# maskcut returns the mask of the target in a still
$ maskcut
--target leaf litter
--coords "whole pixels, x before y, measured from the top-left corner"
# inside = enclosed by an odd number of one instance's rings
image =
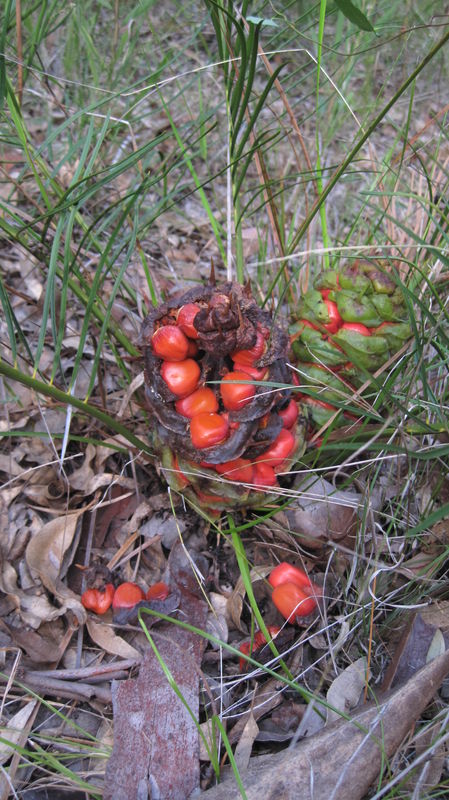
[[[212,779],[209,752],[199,745],[197,725],[175,693],[138,622],[137,613],[96,617],[79,603],[82,586],[113,580],[136,580],[145,588],[160,579],[171,581],[174,605],[159,609],[237,646],[250,635],[248,597],[228,543],[220,538],[214,548],[206,525],[176,504],[176,517],[164,510],[164,490],[153,477],[154,493],[143,500],[136,493],[132,477],[118,482],[116,470],[100,471],[112,462],[109,449],[88,445],[82,463],[66,476],[66,513],[44,515],[43,507],[28,510],[28,522],[14,538],[4,540],[1,585],[7,604],[1,625],[6,642],[23,652],[21,667],[10,673],[11,661],[6,655],[5,674],[54,701],[87,704],[104,719],[113,716],[112,756],[107,762],[103,795],[119,799],[124,785],[160,792],[161,797],[185,797],[199,785],[205,790]],[[267,747],[295,742],[314,742],[317,749],[327,728],[320,710],[298,702],[280,679],[264,678],[263,669],[239,674],[238,659],[197,635],[145,616],[152,640],[194,717],[201,723],[212,747],[210,724],[200,720],[222,704],[229,740],[236,750],[244,784],[252,779],[251,765],[257,752],[262,768]],[[350,564],[363,496],[336,490],[331,483],[305,483],[298,504],[259,527],[259,539],[247,539],[251,584],[267,624],[280,621],[269,600],[267,577],[274,563],[272,552],[282,559],[285,552],[304,565],[295,531],[316,532],[305,562],[316,577],[328,560],[329,541],[339,547],[339,557]],[[358,703],[366,682],[366,660],[351,653],[355,645],[349,624],[339,626],[331,605],[338,601],[339,566],[332,579],[326,578],[327,608],[324,619],[297,633],[288,625],[280,652],[297,674],[306,676],[307,688],[319,696],[327,683],[328,724],[342,712],[346,714]],[[424,609],[415,619],[407,636],[408,649],[391,639],[395,675],[393,686],[410,685],[431,656],[443,652],[439,631],[447,648],[447,612],[444,603]],[[23,507],[30,500],[20,492],[6,500],[5,514]],[[332,678],[332,663],[343,650],[349,662]],[[225,695],[222,680],[216,682],[217,654],[230,686]],[[355,743],[353,729],[348,729],[342,764]],[[261,665],[272,662],[272,653],[267,648],[255,654]],[[446,546],[440,527],[428,546]],[[376,547],[375,529],[366,528],[366,546]],[[338,752],[322,756],[338,768]],[[438,750],[432,774],[441,774]],[[18,702],[10,719],[28,706]],[[85,566],[85,553],[90,529],[90,554]],[[16,467],[13,474],[20,485],[21,469]],[[46,463],[40,445],[38,463]],[[420,649],[410,656],[411,641]],[[332,661],[326,658],[332,640]],[[253,690],[246,698],[245,685]]]

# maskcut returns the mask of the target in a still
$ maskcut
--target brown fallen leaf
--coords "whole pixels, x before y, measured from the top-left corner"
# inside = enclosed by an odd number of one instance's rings
[[[365,657],[362,657],[353,662],[334,679],[327,692],[327,701],[334,709],[327,709],[327,724],[339,719],[341,716],[338,711],[344,712],[346,714],[357,706],[365,684],[366,677],[367,663]]]
[[[125,659],[132,659],[141,660],[141,655],[139,651],[114,632],[113,628],[102,622],[97,622],[88,615],[86,621],[86,626],[92,640],[101,648],[107,652]]]
[[[247,633],[246,626],[241,625],[241,615],[243,608],[243,603],[246,593],[243,578],[240,576],[230,596],[227,601],[226,610],[226,616],[229,622],[231,620],[235,628],[243,633]],[[272,570],[273,566],[257,566],[252,569],[250,573],[251,584],[253,584],[266,578]]]
[[[43,634],[30,630],[26,630],[22,627],[13,627],[9,625],[2,619],[0,619],[0,627],[9,633],[12,641],[19,647],[24,650],[28,657],[35,663],[58,663],[64,654],[73,635],[73,628],[69,627],[63,635],[57,628],[55,636],[50,636],[43,625]]]
[[[14,716],[10,718],[6,727],[0,729],[0,734],[3,740],[7,740],[10,744],[3,743],[0,747],[0,764],[3,765],[12,756],[11,762],[6,771],[4,768],[0,774],[0,800],[7,800],[11,795],[11,789],[16,782],[16,776],[22,756],[20,750],[26,746],[27,740],[36,715],[39,709],[39,705],[37,700],[29,700]],[[13,746],[18,745],[18,750]],[[17,795],[14,790],[14,795]]]
[[[44,525],[40,531],[30,541],[26,549],[26,560],[31,573],[39,578],[43,584],[58,601],[58,615],[64,614],[68,609],[72,610],[80,623],[85,621],[86,613],[80,601],[80,597],[74,594],[60,579],[60,573],[65,553],[72,543],[79,517],[83,514],[85,509],[81,509],[75,512],[63,516],[59,516]]]
[[[410,616],[397,645],[392,659],[383,679],[382,689],[386,690],[401,685],[411,678],[427,662],[429,650],[438,628],[430,622],[426,622],[421,612],[414,612]],[[445,632],[443,638],[448,649],[449,647],[449,633]],[[426,618],[429,619],[429,613]]]
[[[263,684],[257,686],[255,690],[251,705],[251,709],[240,716],[237,721],[228,734],[228,738],[231,744],[236,743],[241,737],[246,724],[251,715],[255,721],[268,714],[283,702],[283,698],[282,689],[284,684],[273,677],[272,678]]]
[[[318,734],[302,741],[299,745],[280,754],[251,758],[248,770],[242,778],[247,800],[276,800],[281,797],[286,800],[348,800],[348,786],[351,800],[362,800],[374,781],[378,779],[384,761],[394,754],[406,734],[415,723],[449,672],[449,651],[427,665],[412,677],[407,683],[375,704],[371,704],[352,716],[351,721],[343,720],[326,727]],[[232,777],[204,793],[205,800],[238,800],[241,796]]]
[[[234,756],[237,767],[241,775],[245,772],[248,767],[254,742],[259,732],[259,728],[254,716],[251,712],[243,729],[241,736],[235,749]]]
[[[189,712],[170,684],[149,643],[143,657],[139,675],[136,679],[112,683],[114,719],[114,742],[113,751],[107,767],[104,800],[157,796],[162,800],[185,800],[199,785],[199,746],[197,725],[192,717],[199,718],[199,673],[205,641],[202,637],[169,623],[162,623],[150,631],[158,651],[189,708]],[[173,547],[169,559],[170,583],[180,591],[180,614],[194,626],[205,629],[208,607],[203,598],[190,561],[183,546],[179,543]]]
[[[329,542],[337,542],[352,550],[355,542],[355,536],[359,518],[363,512],[364,502],[362,495],[355,492],[336,490],[334,486],[323,478],[316,477],[312,479],[303,480],[295,485],[297,496],[288,509],[274,516],[274,523],[287,528],[298,537],[300,544],[313,549],[320,549]]]

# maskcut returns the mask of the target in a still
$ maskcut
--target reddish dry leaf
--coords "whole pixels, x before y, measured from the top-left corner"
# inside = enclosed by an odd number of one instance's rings
[[[114,731],[114,747],[106,772],[105,800],[117,800],[141,796],[154,796],[157,790],[160,800],[184,800],[199,784],[199,747],[197,726],[182,702],[171,687],[154,653],[148,644],[138,678],[129,681],[113,683]],[[165,622],[153,628],[151,634],[161,656],[195,718],[198,714],[199,671],[205,642],[204,638]],[[207,617],[207,605],[202,597],[190,562],[183,547],[180,543],[174,547],[169,558],[170,582],[181,594],[180,606],[182,617],[194,626],[204,629]]]
[[[242,777],[247,800],[277,800],[281,797],[285,800],[346,800],[361,800],[378,777],[384,761],[394,754],[407,733],[422,713],[449,671],[449,651],[420,670],[403,686],[391,693],[380,703],[368,706],[354,716],[350,721],[342,720],[327,727],[320,733],[302,741],[297,747],[281,754],[251,758],[248,770]],[[237,800],[241,797],[234,780],[230,779],[204,793],[205,800]]]

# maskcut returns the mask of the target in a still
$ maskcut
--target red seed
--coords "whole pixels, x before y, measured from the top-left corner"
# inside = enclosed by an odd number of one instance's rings
[[[314,598],[305,593],[296,583],[291,583],[287,582],[279,585],[273,589],[272,598],[273,602],[284,618],[293,625],[298,617],[307,616],[315,609],[317,604]]]
[[[254,385],[248,382],[248,376],[245,372],[239,371],[234,371],[227,374],[224,378],[220,387],[221,395],[224,407],[229,410],[240,410],[252,400],[254,396],[255,389]],[[237,383],[237,381],[244,381],[244,383]]]
[[[168,596],[170,594],[170,590],[168,586],[165,582],[160,581],[150,586],[146,594],[146,600],[165,600]]]
[[[294,451],[296,443],[293,434],[285,428],[283,428],[276,438],[264,453],[257,457],[256,461],[273,467],[281,465],[288,456]]]
[[[268,371],[266,367],[258,368],[247,365],[236,363],[240,371],[244,372],[253,379],[259,381],[266,379],[268,375]]]
[[[189,395],[175,402],[176,411],[180,414],[190,419],[200,413],[206,412],[210,413],[218,411],[218,401],[212,389],[205,387],[200,387]]]
[[[304,570],[287,562],[281,562],[271,572],[268,580],[272,587],[275,587],[283,583],[295,583],[303,589],[312,588],[313,586],[312,581]]]
[[[192,339],[197,339],[199,334],[193,323],[194,318],[200,310],[200,305],[188,303],[182,306],[179,310],[177,316],[177,325],[185,335]]]
[[[328,332],[332,334],[336,333],[338,329],[342,326],[343,320],[338,310],[337,304],[333,301],[327,299],[324,301],[328,311],[330,322],[324,325],[324,327]]]
[[[261,462],[255,462],[254,469],[253,485],[259,488],[273,487],[278,485],[277,478],[275,473],[273,467],[268,464]]]
[[[152,337],[151,343],[154,354],[162,359],[176,362],[182,361],[186,358],[189,344],[186,336],[176,325],[165,325],[156,330]]]
[[[171,392],[178,397],[184,397],[192,393],[197,387],[201,372],[198,363],[192,359],[186,359],[182,361],[164,361],[161,366],[161,375]]]
[[[254,362],[262,356],[266,349],[265,339],[263,335],[260,331],[256,331],[256,343],[250,348],[238,351],[231,354],[231,357],[235,363],[237,368],[240,369],[242,365],[253,366]]]
[[[115,592],[112,604],[113,609],[127,608],[131,608],[141,601],[145,599],[145,594],[141,588],[137,584],[129,582],[124,582],[118,586]]]
[[[236,458],[238,459],[231,460],[215,466],[216,471],[221,475],[222,475],[229,480],[240,481],[246,483],[252,483],[254,470],[254,466],[250,460],[243,458]]]
[[[178,459],[175,455],[173,462],[173,472],[175,473],[179,483],[179,488],[182,489],[186,487],[190,482],[186,475],[181,471],[179,467]]]
[[[95,613],[101,615],[105,613],[111,606],[113,599],[115,590],[113,584],[111,582],[105,586],[103,590],[97,589],[89,589],[84,592],[81,597],[81,603],[86,609],[91,610]]]
[[[287,407],[284,409],[278,412],[279,415],[283,421],[283,426],[288,429],[291,429],[294,425],[298,417],[299,413],[297,405],[293,399],[291,399]]]
[[[199,350],[197,343],[192,339],[188,339],[188,344],[187,357],[191,358],[195,358],[198,354],[198,350]]]
[[[371,330],[362,323],[346,322],[341,326],[341,330],[353,331],[365,336],[371,336]]]
[[[221,415],[216,413],[204,413],[204,412],[192,417],[190,424],[190,434],[192,443],[195,448],[200,449],[206,448],[220,443],[226,438],[229,427],[227,420]]]

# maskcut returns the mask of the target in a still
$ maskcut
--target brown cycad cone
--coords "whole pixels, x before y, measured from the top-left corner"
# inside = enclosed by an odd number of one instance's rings
[[[249,286],[227,283],[220,286],[197,287],[176,295],[152,311],[144,321],[141,333],[145,364],[146,397],[152,416],[152,438],[168,483],[201,507],[215,510],[264,503],[267,493],[279,491],[277,473],[288,471],[302,452],[304,445],[304,417],[291,395],[292,375],[287,363],[289,340],[286,331],[256,304]]]

